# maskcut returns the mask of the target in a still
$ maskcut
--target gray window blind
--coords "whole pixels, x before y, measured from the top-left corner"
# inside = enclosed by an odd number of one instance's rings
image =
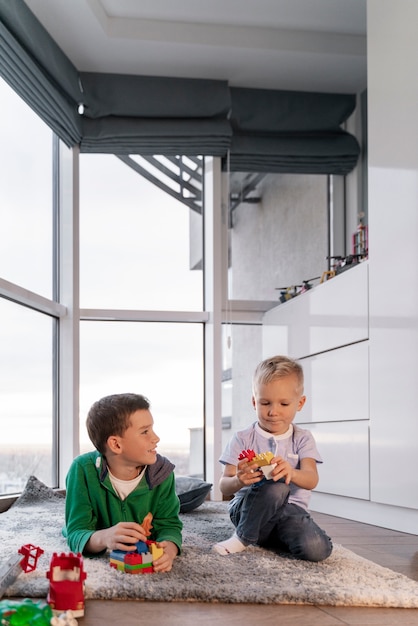
[[[222,156],[231,171],[346,174],[355,167],[361,150],[356,139],[341,126],[356,107],[356,97],[352,94],[318,94],[272,90],[230,88],[226,81],[138,76],[79,72],[31,12],[23,0],[0,0],[0,74],[68,146],[79,145],[81,152],[127,154],[205,155]],[[85,108],[82,116],[77,112],[80,102]]]

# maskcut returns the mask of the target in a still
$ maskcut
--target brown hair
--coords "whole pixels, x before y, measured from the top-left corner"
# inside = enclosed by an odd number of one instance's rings
[[[130,425],[130,417],[135,411],[140,410],[149,409],[150,403],[148,399],[143,395],[131,393],[126,393],[122,394],[116,394],[107,396],[95,402],[89,410],[86,421],[86,425],[89,436],[93,444],[100,453],[105,454],[107,441],[109,437],[113,435],[122,436]]]

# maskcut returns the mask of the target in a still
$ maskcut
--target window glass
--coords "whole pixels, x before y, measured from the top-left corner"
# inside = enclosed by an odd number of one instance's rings
[[[82,308],[110,308],[152,310],[202,310],[203,305],[202,268],[202,218],[199,214],[144,177],[114,155],[86,155],[80,155],[80,303]],[[161,184],[167,184],[160,173]]]
[[[4,299],[0,298],[0,451],[0,494],[16,493],[21,491],[30,475],[35,475],[46,484],[54,486],[52,449],[53,445],[53,385],[52,366],[53,344],[53,326],[55,321],[50,317]]]
[[[256,365],[263,359],[262,344],[262,326],[249,324],[223,324],[223,369],[222,392],[222,448],[224,448],[235,432],[244,429],[252,423],[256,418],[252,403],[252,378]]]
[[[0,231],[2,235],[0,250],[0,277],[46,297],[52,297],[52,132],[42,121],[0,77],[0,97],[1,105],[0,128]]]
[[[176,466],[176,475],[191,475],[203,477],[203,325],[192,324],[121,322],[103,322],[83,321],[80,330],[80,435],[82,452],[93,448],[86,431],[85,420],[89,409],[95,401],[110,394],[130,392],[143,394],[149,399],[155,424],[155,430],[161,441],[158,445],[158,452],[169,458]]]

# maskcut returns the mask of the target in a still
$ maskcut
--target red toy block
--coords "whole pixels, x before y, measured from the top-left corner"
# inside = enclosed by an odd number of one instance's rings
[[[240,454],[238,458],[238,460],[248,459],[248,461],[252,461],[254,459],[255,455],[255,454],[254,450],[246,449],[248,450],[243,450]]]
[[[26,573],[33,571],[36,569],[39,557],[45,552],[39,547],[35,546],[31,544],[25,544],[17,551],[24,556],[20,563],[22,570]]]
[[[50,562],[50,568],[46,575],[50,582],[49,591],[47,597],[47,602],[55,614],[60,614],[70,609],[73,613],[74,617],[82,617],[84,614],[84,582],[87,575],[84,571],[83,566],[83,558],[81,554],[67,553],[54,553]]]

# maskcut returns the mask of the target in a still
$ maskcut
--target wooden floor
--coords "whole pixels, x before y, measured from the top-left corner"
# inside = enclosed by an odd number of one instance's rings
[[[82,626],[100,626],[113,625],[129,626],[145,624],[152,626],[208,626],[218,622],[222,626],[242,626],[252,624],[266,626],[397,626],[418,625],[418,609],[382,609],[378,608],[278,605],[221,604],[170,602],[165,603],[126,601],[90,601],[86,603],[85,616],[77,621]],[[406,575],[418,582],[418,536],[385,529],[326,515],[312,513],[315,519],[327,532],[333,541],[374,562]]]

